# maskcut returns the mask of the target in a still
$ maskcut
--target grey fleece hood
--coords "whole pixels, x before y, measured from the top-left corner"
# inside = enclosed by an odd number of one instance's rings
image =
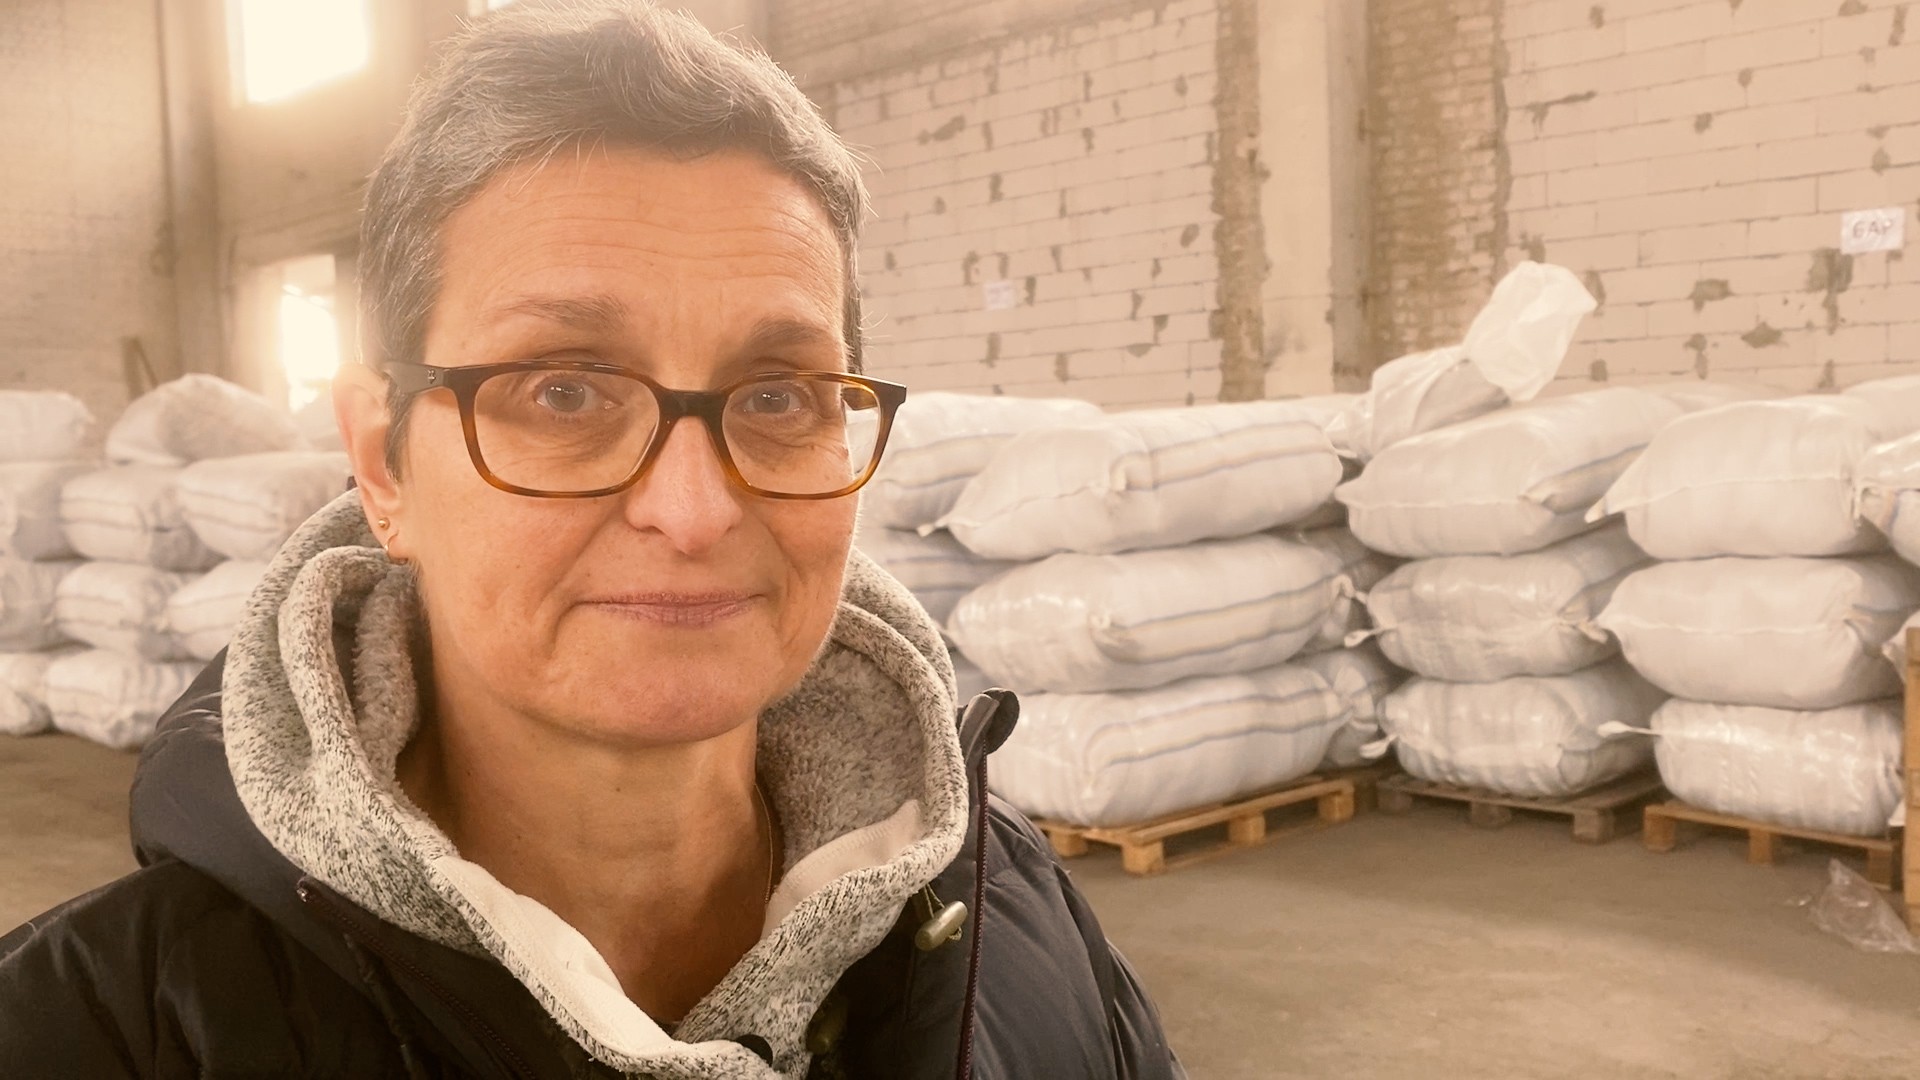
[[[459,857],[449,839],[414,806],[395,781],[395,761],[420,722],[411,650],[422,616],[409,572],[389,561],[367,529],[358,497],[350,491],[309,521],[283,548],[252,598],[229,650],[223,690],[225,751],[239,797],[256,828],[293,864],[383,920],[418,936],[505,965],[567,1033],[599,1060],[622,1071],[670,1080],[800,1077],[810,1065],[803,1037],[810,1020],[839,976],[883,939],[906,901],[951,862],[962,846],[967,819],[967,780],[955,729],[952,665],[932,623],[903,587],[860,554],[852,556],[829,643],[796,690],[761,716],[758,765],[785,832],[783,875],[761,940],[669,1036],[625,997],[602,957],[549,909],[500,885],[484,869]],[[773,1067],[731,1039],[757,1035],[773,1047]]]

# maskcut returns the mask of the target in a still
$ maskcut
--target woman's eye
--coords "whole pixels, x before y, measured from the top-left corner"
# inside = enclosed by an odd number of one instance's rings
[[[543,384],[536,393],[536,400],[545,407],[558,413],[572,413],[580,411],[587,406],[591,391],[584,383],[576,381],[565,381],[555,380]]]
[[[766,414],[775,414],[794,411],[799,405],[797,395],[789,388],[761,388],[752,393],[747,401],[748,411]]]

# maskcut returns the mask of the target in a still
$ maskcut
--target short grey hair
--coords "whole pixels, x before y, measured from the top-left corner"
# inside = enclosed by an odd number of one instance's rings
[[[750,149],[807,186],[820,200],[842,247],[845,301],[842,314],[849,370],[860,372],[863,348],[856,268],[858,236],[868,203],[857,159],[786,73],[762,52],[713,35],[692,17],[642,0],[574,0],[562,3],[523,2],[474,22],[454,39],[415,87],[404,122],[371,177],[362,224],[360,256],[363,358],[377,371],[389,360],[418,362],[440,283],[441,228],[449,217],[505,168],[573,146],[605,144],[640,146],[689,157],[724,149]],[[389,467],[397,474],[408,403],[396,394],[390,398]]]

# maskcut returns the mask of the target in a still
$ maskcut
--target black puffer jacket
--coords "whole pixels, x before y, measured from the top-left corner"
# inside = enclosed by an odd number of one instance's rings
[[[134,781],[132,823],[140,870],[27,923],[0,940],[0,1072],[12,1080],[114,1076],[583,1078],[611,1076],[568,1039],[505,968],[394,929],[302,873],[274,849],[248,819],[228,772],[220,726],[222,662],[216,660],[163,721]],[[1166,1045],[1155,1010],[1036,829],[998,799],[981,799],[986,755],[1009,734],[1017,705],[1010,696],[977,699],[962,723],[962,739],[975,782],[975,826],[959,857],[902,914],[892,934],[844,975],[808,1032],[815,1077],[1176,1078],[1184,1075]],[[974,912],[958,939],[921,952],[913,938],[935,908],[958,900]]]

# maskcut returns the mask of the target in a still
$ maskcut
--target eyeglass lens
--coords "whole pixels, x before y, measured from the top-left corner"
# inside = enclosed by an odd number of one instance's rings
[[[660,425],[659,403],[647,385],[635,379],[606,373],[560,370],[503,372],[481,382],[474,399],[475,436],[481,459],[496,478],[517,487],[556,494],[593,491],[623,483],[639,464]],[[846,488],[872,465],[879,402],[868,387],[827,376],[755,381],[734,388],[724,403],[721,426],[726,450],[742,480],[760,491],[792,495],[826,494]]]

